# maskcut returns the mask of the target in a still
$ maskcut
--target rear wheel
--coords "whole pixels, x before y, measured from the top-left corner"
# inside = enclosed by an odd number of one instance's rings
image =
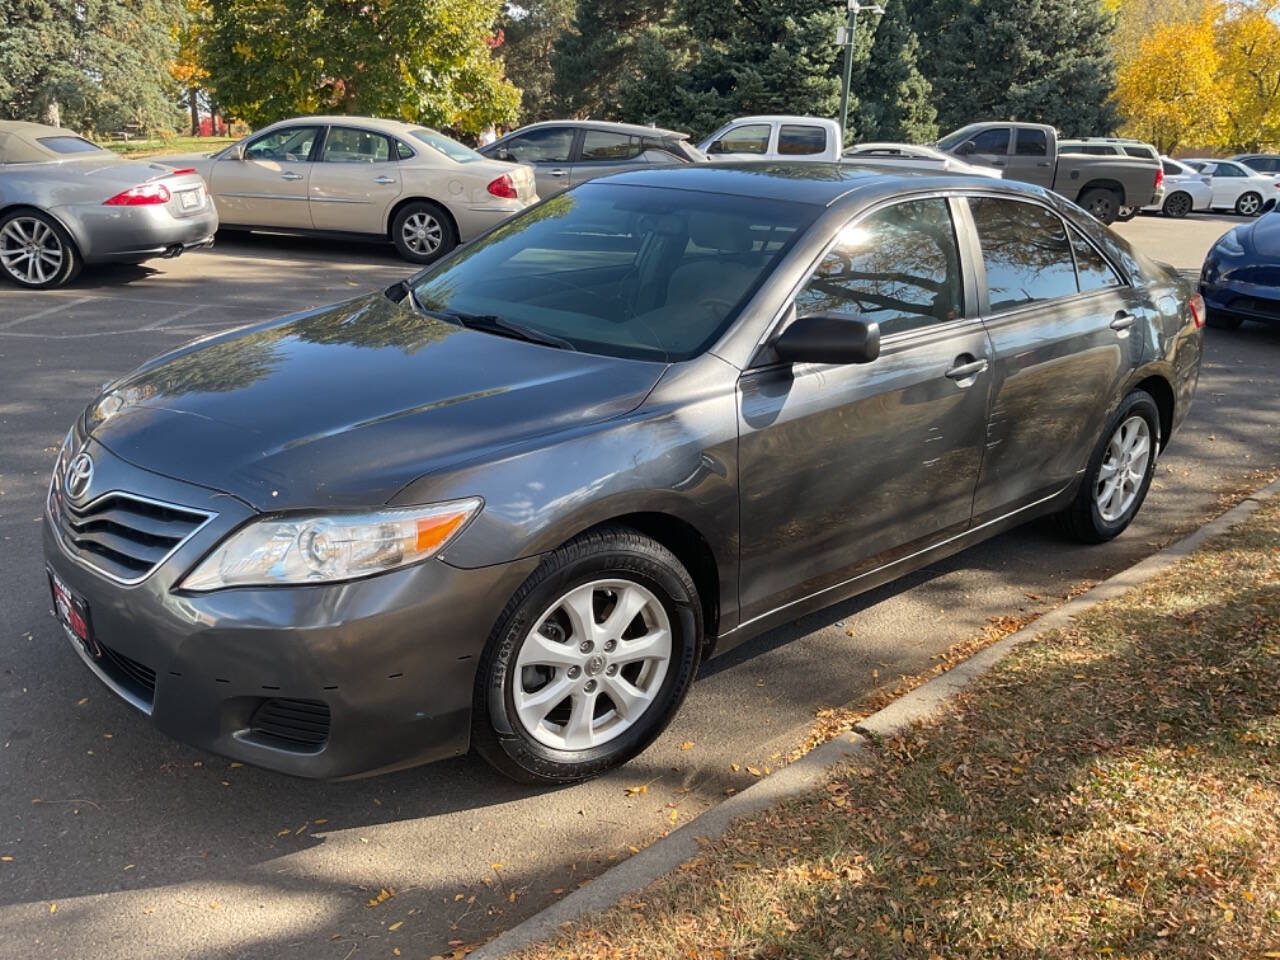
[[[1237,201],[1235,207],[1235,212],[1241,216],[1250,217],[1255,217],[1262,211],[1263,201],[1261,195],[1251,191],[1240,196]]]
[[[1137,389],[1125,398],[1110,419],[1089,462],[1084,479],[1073,503],[1059,515],[1063,527],[1075,538],[1086,543],[1102,543],[1120,535],[1133,520],[1144,501],[1154,475],[1160,440],[1160,421],[1158,409],[1152,395]]]
[[[1079,205],[1101,222],[1108,225],[1116,221],[1120,204],[1114,192],[1104,188],[1094,188],[1086,191],[1079,199]]]
[[[458,240],[450,219],[438,205],[426,201],[413,201],[401,208],[393,219],[391,230],[391,239],[401,257],[412,262],[425,264],[433,262],[446,254],[456,247]]]
[[[473,723],[473,745],[498,770],[522,782],[567,783],[595,776],[634,757],[660,734],[677,710],[691,683],[702,642],[701,608],[694,582],[675,556],[658,543],[627,527],[609,527],[577,537],[550,555],[508,604],[479,665]]]
[[[81,261],[72,239],[57,221],[45,214],[35,210],[16,210],[0,218],[0,269],[13,282],[30,289],[47,289],[60,286],[70,281],[80,271]]]
[[[1163,203],[1162,210],[1165,216],[1173,218],[1184,218],[1192,211],[1193,200],[1190,195],[1181,191],[1169,195]]]

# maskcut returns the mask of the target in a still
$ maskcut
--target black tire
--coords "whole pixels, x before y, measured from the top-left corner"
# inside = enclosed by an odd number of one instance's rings
[[[14,284],[29,289],[52,289],[66,284],[78,275],[84,263],[71,236],[55,218],[33,208],[20,208],[8,211],[0,220],[0,274]],[[30,254],[22,258],[17,236],[35,236],[36,224],[43,225],[46,231],[41,234],[41,262],[52,271],[41,279],[27,269],[26,264],[30,263]],[[57,266],[48,263],[49,257],[57,257]]]
[[[1079,199],[1079,205],[1101,222],[1108,225],[1115,223],[1121,204],[1115,193],[1111,190],[1103,188],[1093,188],[1084,192]]]
[[[1124,206],[1117,207],[1116,219],[1120,222],[1128,222],[1135,218],[1138,212],[1138,207]]]
[[[1058,515],[1060,526],[1074,538],[1087,544],[1099,544],[1113,539],[1128,527],[1142,506],[1154,475],[1161,441],[1159,409],[1151,395],[1142,390],[1135,390],[1124,399],[1109,419],[1092,454],[1079,490],[1071,505]],[[1108,521],[1102,516],[1095,495],[1100,482],[1103,463],[1110,443],[1118,428],[1136,415],[1145,420],[1149,432],[1150,452],[1142,479],[1132,503],[1114,520]]]
[[[1162,213],[1167,217],[1179,219],[1186,217],[1192,210],[1194,202],[1192,197],[1184,191],[1176,191],[1166,197],[1162,206]]]
[[[506,604],[478,665],[473,711],[472,742],[477,751],[500,772],[522,783],[563,784],[589,779],[630,760],[646,748],[665,729],[683,701],[695,673],[703,643],[701,606],[695,583],[680,562],[667,548],[629,527],[610,525],[582,534],[552,552]],[[526,681],[514,668],[521,649],[538,619],[571,589],[602,579],[631,581],[647,589],[662,606],[671,626],[671,651],[666,670],[648,707],[625,730],[598,746],[577,750],[555,749],[534,738],[519,719],[515,705],[514,683]]]
[[[1237,199],[1234,210],[1237,215],[1249,217],[1257,217],[1262,212],[1263,202],[1261,195],[1255,192],[1251,191],[1243,194]]]
[[[1237,315],[1227,314],[1214,310],[1207,310],[1207,314],[1205,322],[1208,327],[1225,330],[1236,330],[1243,324],[1244,319]]]
[[[411,201],[398,210],[393,218],[390,231],[390,237],[399,255],[404,259],[414,263],[425,264],[431,263],[452,251],[458,244],[457,234],[451,219],[440,206],[429,201]],[[408,229],[411,223],[422,225],[420,230],[412,231]],[[415,239],[408,236],[409,232],[422,233]]]

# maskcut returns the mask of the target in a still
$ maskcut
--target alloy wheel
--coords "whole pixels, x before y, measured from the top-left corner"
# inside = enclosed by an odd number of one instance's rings
[[[1112,435],[1100,466],[1095,491],[1095,501],[1100,515],[1106,523],[1115,523],[1128,511],[1135,501],[1143,484],[1152,451],[1150,427],[1144,417],[1135,415],[1123,421]]]
[[[1167,215],[1174,218],[1181,218],[1187,215],[1191,210],[1192,201],[1189,195],[1182,193],[1177,193],[1169,197],[1165,203],[1164,210]]]
[[[512,695],[516,714],[525,731],[540,743],[555,749],[580,751],[606,744],[633,726],[655,702],[672,657],[672,626],[665,607],[650,590],[632,580],[598,580],[571,589],[550,605],[524,639],[515,663]]]
[[[44,284],[58,276],[65,266],[67,251],[56,231],[46,223],[34,217],[15,217],[7,222],[0,231],[0,263],[9,275],[21,283],[32,285]]]
[[[1261,198],[1257,194],[1249,193],[1240,198],[1237,205],[1238,214],[1248,217],[1252,217],[1258,214],[1262,204]]]
[[[440,246],[443,240],[443,227],[431,214],[421,211],[412,214],[406,218],[402,227],[402,237],[407,247],[417,254],[426,255],[434,253]]]

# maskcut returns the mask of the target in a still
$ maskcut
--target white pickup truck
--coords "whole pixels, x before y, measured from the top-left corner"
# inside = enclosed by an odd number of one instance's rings
[[[700,144],[699,148],[714,160],[768,160],[772,159],[839,162],[841,155],[842,140],[839,124],[834,120],[811,117],[783,115],[763,115],[737,118],[724,125]]]

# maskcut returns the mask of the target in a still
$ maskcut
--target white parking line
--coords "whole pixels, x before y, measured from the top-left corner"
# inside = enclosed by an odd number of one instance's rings
[[[153,330],[162,328],[167,326],[173,322],[188,316],[200,310],[205,309],[206,305],[201,304],[179,312],[140,328],[142,330]]]
[[[99,298],[92,296],[88,296],[66,303],[56,305],[34,313],[23,316],[13,320],[0,322],[0,329],[7,329],[66,310],[91,302]]]

